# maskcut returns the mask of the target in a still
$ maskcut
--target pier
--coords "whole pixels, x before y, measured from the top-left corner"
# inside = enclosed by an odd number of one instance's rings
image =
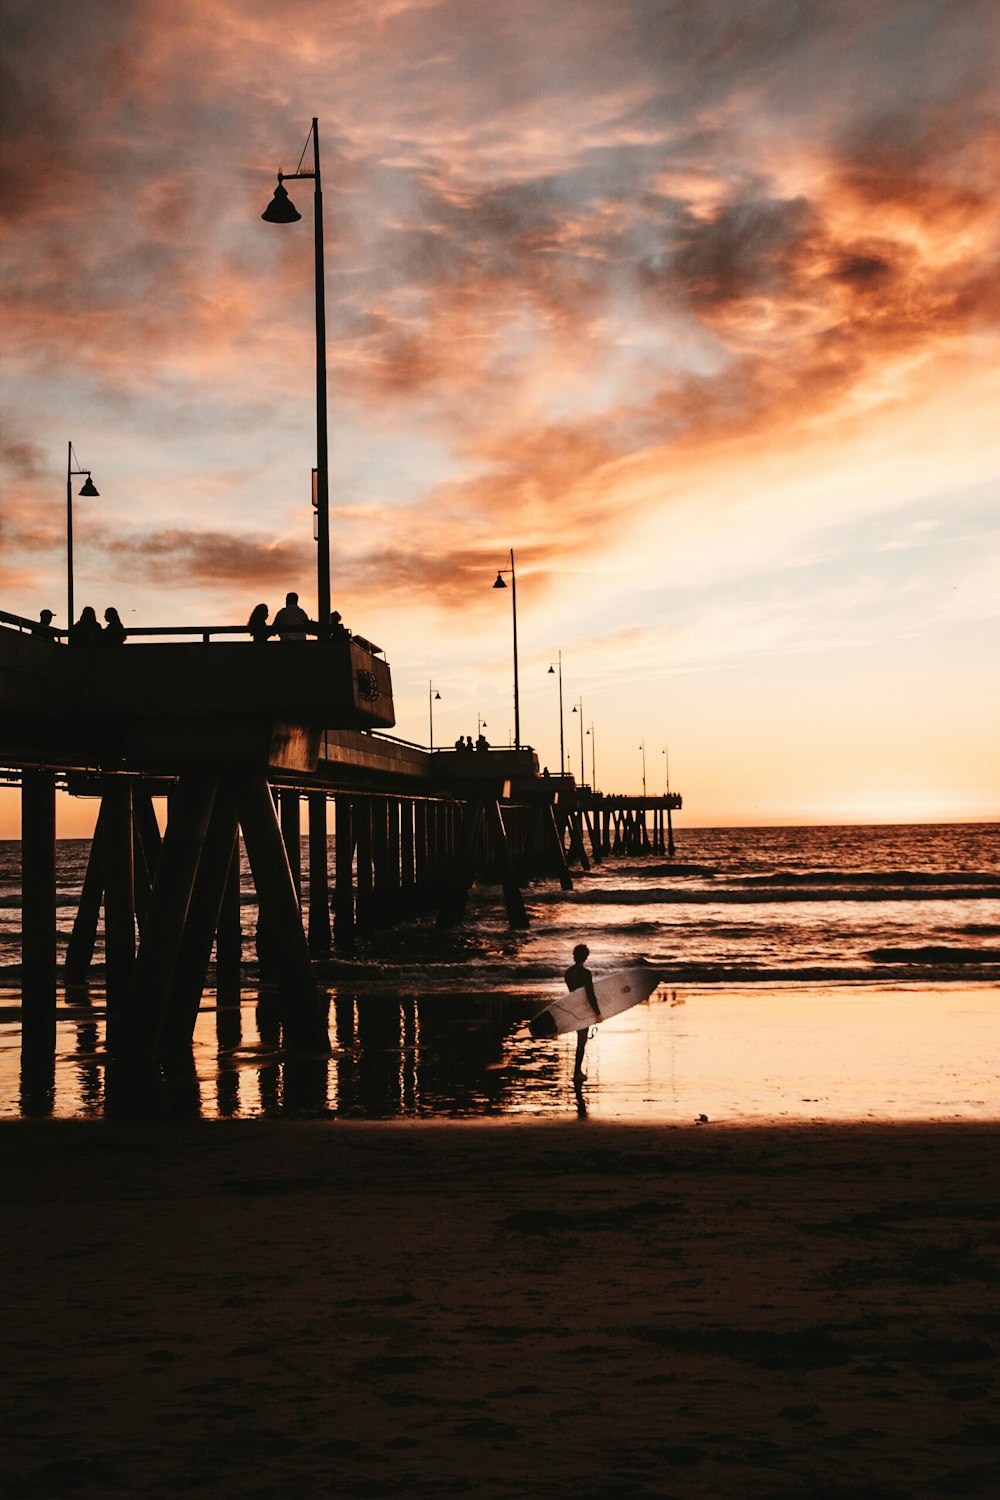
[[[498,885],[512,930],[529,925],[523,891],[534,880],[553,880],[570,890],[575,875],[618,855],[673,854],[672,812],[682,805],[680,796],[605,796],[567,776],[542,775],[531,746],[435,751],[395,737],[391,672],[382,650],[359,635],[253,644],[241,626],[130,629],[128,644],[108,648],[67,645],[59,633],[12,613],[0,612],[0,764],[21,789],[23,866],[22,1037],[26,1055],[46,1055],[54,1048],[58,988],[85,985],[103,920],[109,1052],[147,1059],[189,1047],[213,955],[219,1004],[239,1004],[243,958],[240,913],[240,836],[249,865],[258,904],[257,957],[262,977],[275,986],[286,1044],[319,1054],[329,1050],[326,1013],[311,962],[333,953],[350,954],[384,928],[423,917],[447,928],[461,923],[474,881]],[[86,872],[60,977],[56,941],[55,801],[57,788],[100,801]],[[159,827],[153,797],[167,800],[166,827]]]

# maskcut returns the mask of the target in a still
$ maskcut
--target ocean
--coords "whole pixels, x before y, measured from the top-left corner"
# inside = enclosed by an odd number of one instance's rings
[[[431,919],[375,934],[351,958],[317,962],[317,976],[330,1001],[331,1059],[298,1058],[281,1048],[272,993],[257,981],[252,940],[257,911],[247,871],[242,882],[246,969],[241,1009],[218,1009],[207,990],[190,1063],[166,1069],[153,1090],[155,1108],[169,1114],[213,1116],[294,1115],[378,1118],[550,1118],[570,1112],[617,1119],[708,1120],[900,1118],[1000,1118],[1000,824],[676,830],[676,857],[614,858],[575,876],[572,892],[543,881],[525,891],[530,929],[509,932],[499,889],[475,888],[463,927],[440,934]],[[25,1078],[19,1070],[17,1011],[20,932],[19,845],[0,842],[0,1115],[98,1116],[128,1102],[105,1051],[100,946],[86,1003],[61,996],[56,1061],[50,1077]],[[572,1087],[572,1037],[534,1043],[525,1032],[527,1017],[559,992],[574,943],[586,942],[597,975],[642,960],[656,966],[663,980],[652,1000],[596,1029],[588,1045],[586,1082]],[[88,848],[85,841],[60,841],[57,850],[60,941],[70,932]]]

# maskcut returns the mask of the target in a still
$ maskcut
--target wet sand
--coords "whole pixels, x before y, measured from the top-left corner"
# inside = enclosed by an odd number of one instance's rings
[[[6,1280],[4,1407],[11,1421],[2,1459],[12,1493],[26,1497],[192,1494],[246,1500],[294,1496],[677,1497],[803,1496],[881,1499],[994,1492],[1000,1370],[998,1128],[979,1125],[760,1127],[605,1125],[592,1120],[555,1124],[382,1124],[258,1121],[159,1126],[104,1122],[20,1122],[2,1126]]]

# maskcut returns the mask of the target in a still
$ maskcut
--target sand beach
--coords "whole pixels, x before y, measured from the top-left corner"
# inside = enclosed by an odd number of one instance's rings
[[[256,1500],[290,1496],[693,1497],[984,1495],[995,1491],[1000,1370],[997,1129],[994,1125],[630,1126],[585,1120],[560,1123],[162,1122],[19,1121],[0,1128],[5,1188],[7,1485],[19,1497],[198,1494]]]

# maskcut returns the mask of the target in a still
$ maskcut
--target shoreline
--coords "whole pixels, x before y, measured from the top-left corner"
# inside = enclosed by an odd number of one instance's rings
[[[230,1121],[159,1125],[74,1121],[15,1121],[0,1127],[9,1225],[8,1409],[19,1414],[5,1457],[18,1495],[184,1492],[252,1500],[302,1493],[342,1497],[465,1494],[487,1497],[832,1496],[990,1493],[1000,1431],[991,1415],[1000,1380],[1000,1315],[990,1311],[1000,1273],[999,1125],[650,1126],[589,1121],[507,1123]]]

